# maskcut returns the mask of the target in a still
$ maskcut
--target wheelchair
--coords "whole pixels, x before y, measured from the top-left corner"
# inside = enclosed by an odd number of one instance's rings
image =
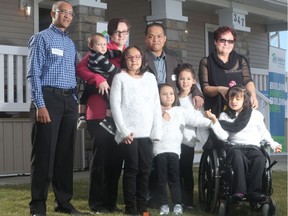
[[[213,147],[213,143],[207,146],[204,145],[199,167],[198,184],[198,196],[201,209],[208,213],[215,213],[218,208],[218,216],[224,216],[228,213],[230,205],[247,201],[245,200],[238,202],[234,201],[231,197],[232,193],[233,171],[231,166],[226,158],[225,146],[229,145],[229,143],[224,143],[216,138],[215,134],[211,142],[218,142],[218,147]],[[258,212],[260,211],[262,216],[274,216],[278,215],[278,210],[275,201],[270,197],[273,193],[272,182],[272,172],[271,168],[278,162],[276,160],[271,163],[270,158],[265,149],[269,147],[271,144],[262,142],[261,145],[261,150],[266,158],[265,170],[262,177],[263,181],[262,192],[266,196],[265,201],[254,203],[250,202],[250,208]]]

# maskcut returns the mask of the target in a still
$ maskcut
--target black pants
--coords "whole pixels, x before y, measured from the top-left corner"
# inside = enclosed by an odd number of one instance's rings
[[[160,203],[161,205],[165,205],[168,204],[168,198],[166,188],[167,184],[167,182],[171,193],[172,202],[175,204],[181,204],[181,191],[180,187],[179,166],[179,158],[178,154],[174,153],[161,153],[154,157],[155,163],[155,170],[157,174],[157,184],[159,193]]]
[[[194,184],[193,170],[194,152],[194,147],[190,147],[182,143],[181,148],[181,154],[179,163],[180,165],[180,179],[181,187],[182,201],[185,206],[193,206],[193,202]]]
[[[32,138],[31,169],[31,194],[32,198],[30,204],[30,213],[46,213],[46,203],[48,192],[48,187],[51,181],[55,196],[55,199],[58,204],[64,206],[71,201],[73,193],[73,151],[76,133],[77,111],[77,103],[72,94],[64,95],[49,91],[43,90],[43,97],[51,119],[51,122],[46,124],[40,123],[35,121],[36,114],[36,110],[34,106],[31,107],[32,121],[33,121]]]
[[[232,168],[234,172],[232,189],[233,193],[238,193],[249,194],[253,192],[262,192],[262,181],[263,173],[265,169],[265,157],[259,148],[255,147],[256,148],[242,148],[232,147],[228,150],[227,159],[231,162]]]
[[[152,166],[149,177],[148,190],[149,188],[148,200],[148,204],[150,208],[159,208],[160,206],[159,193],[157,183],[157,173],[155,167],[155,158],[153,158],[152,162]]]
[[[147,208],[148,183],[149,175],[151,167],[152,159],[152,141],[148,138],[135,138],[131,144],[125,144],[121,143],[121,149],[123,153],[124,157],[124,163],[123,186],[123,191],[125,207],[127,212],[137,208],[141,212]]]
[[[93,145],[93,157],[90,166],[90,177],[89,200],[89,206],[95,210],[102,208],[111,209],[115,207],[117,199],[118,191],[118,182],[121,174],[122,168],[123,158],[119,151],[119,145],[115,142],[114,137],[104,129],[98,124],[103,120],[87,120],[87,126],[89,132],[92,137]]]

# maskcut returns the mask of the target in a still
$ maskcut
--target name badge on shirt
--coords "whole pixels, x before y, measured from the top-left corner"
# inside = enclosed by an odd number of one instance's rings
[[[176,81],[176,75],[174,73],[171,77],[172,81]]]
[[[58,55],[59,56],[63,56],[63,50],[58,49],[54,48],[52,48],[52,54]]]

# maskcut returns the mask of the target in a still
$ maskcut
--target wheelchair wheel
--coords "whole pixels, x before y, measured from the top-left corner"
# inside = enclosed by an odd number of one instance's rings
[[[222,200],[220,201],[219,210],[219,214],[217,215],[221,216],[225,216],[226,215],[227,207],[227,200]]]
[[[213,151],[208,151],[206,152],[204,151],[201,157],[199,168],[198,185],[198,195],[201,209],[207,212],[213,213],[218,202],[218,197],[220,181],[219,170],[219,163],[217,154],[216,150],[211,150]]]
[[[278,216],[278,208],[275,202],[276,201],[272,201],[270,204],[266,203],[262,206],[261,213],[262,216]]]

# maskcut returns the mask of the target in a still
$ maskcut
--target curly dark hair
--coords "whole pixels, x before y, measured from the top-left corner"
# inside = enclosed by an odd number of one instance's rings
[[[227,26],[222,26],[220,27],[216,30],[214,31],[213,36],[214,41],[218,41],[220,39],[221,35],[227,32],[231,32],[232,36],[233,34],[234,40],[235,42],[237,39],[237,35],[234,29],[231,28]]]

